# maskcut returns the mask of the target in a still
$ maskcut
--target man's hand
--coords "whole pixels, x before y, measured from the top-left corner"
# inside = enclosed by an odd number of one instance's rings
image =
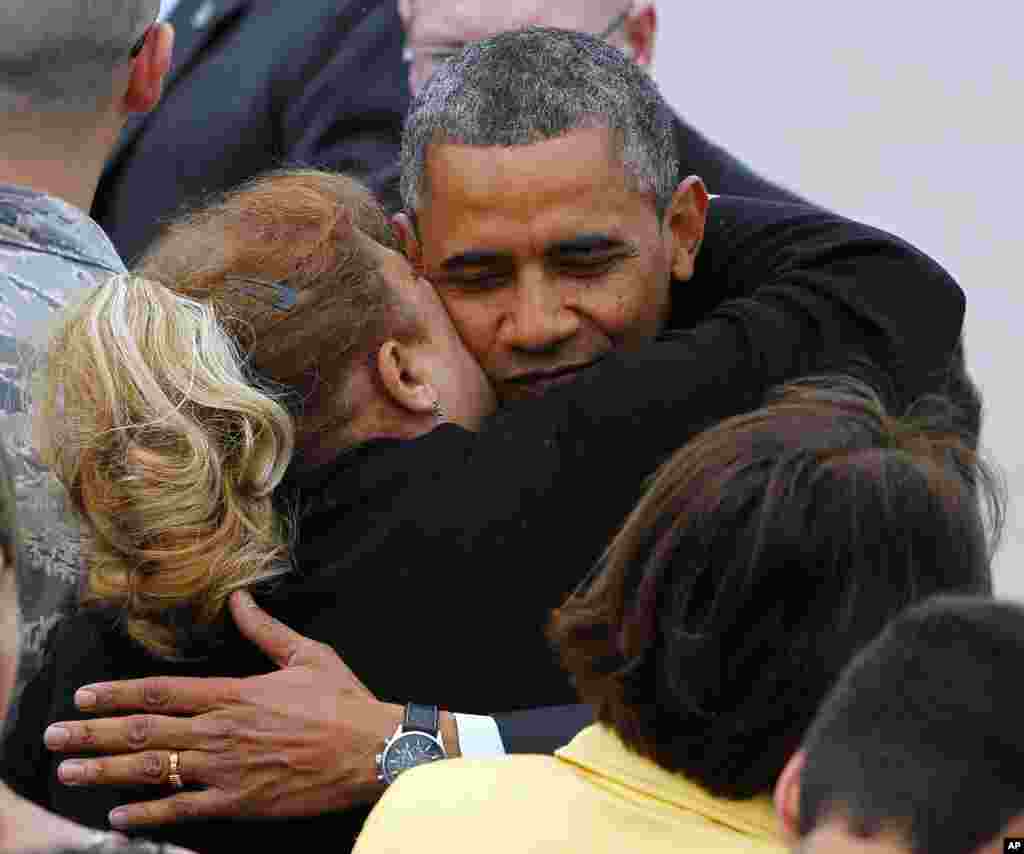
[[[111,823],[119,828],[166,824],[194,818],[306,816],[341,810],[376,799],[383,789],[376,779],[375,756],[403,719],[400,705],[379,703],[330,647],[301,636],[257,607],[248,592],[235,592],[229,605],[241,632],[260,647],[281,669],[269,674],[245,679],[152,678],[87,686],[75,693],[77,707],[93,713],[145,712],[140,715],[53,724],[45,733],[45,744],[55,752],[108,754],[92,759],[67,760],[58,767],[59,780],[69,785],[168,785],[170,751],[180,753],[179,771],[186,790],[156,800],[119,807],[110,814]]]

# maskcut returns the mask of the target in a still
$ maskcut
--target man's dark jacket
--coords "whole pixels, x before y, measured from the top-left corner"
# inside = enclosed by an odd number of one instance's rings
[[[173,60],[161,103],[149,114],[130,121],[102,176],[92,213],[130,266],[157,234],[161,222],[207,195],[231,188],[261,172],[285,165],[314,165],[354,174],[378,190],[395,186],[402,122],[409,103],[407,73],[401,58],[402,33],[395,0],[182,0],[170,19],[177,29]]]

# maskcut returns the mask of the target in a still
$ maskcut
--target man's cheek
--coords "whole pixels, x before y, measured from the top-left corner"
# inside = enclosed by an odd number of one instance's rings
[[[647,304],[641,295],[623,288],[611,293],[599,304],[591,305],[591,315],[602,330],[617,345],[632,346],[652,338],[657,334],[658,328],[657,318],[659,313],[656,306]]]
[[[452,314],[451,317],[455,328],[468,351],[490,377],[494,380],[493,371],[494,352],[497,345],[496,326],[487,323],[485,318]]]

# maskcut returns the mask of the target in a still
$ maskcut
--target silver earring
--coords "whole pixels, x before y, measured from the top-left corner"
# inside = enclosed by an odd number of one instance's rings
[[[432,415],[439,420],[444,420],[445,414],[442,408],[439,397],[432,403]]]

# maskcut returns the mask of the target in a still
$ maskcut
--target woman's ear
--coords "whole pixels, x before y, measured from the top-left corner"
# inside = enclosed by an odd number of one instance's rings
[[[164,22],[150,26],[142,51],[132,61],[131,73],[127,89],[123,97],[122,104],[123,111],[130,114],[150,112],[159,103],[165,78],[170,69],[174,42],[175,33],[172,24]]]
[[[778,779],[775,787],[774,796],[775,810],[787,842],[794,843],[799,839],[799,824],[800,780],[805,761],[805,754],[801,749],[791,756]]]
[[[405,212],[400,212],[393,215],[391,220],[392,226],[400,241],[407,259],[417,271],[421,271],[422,253],[414,222],[411,215]]]
[[[696,261],[704,236],[709,198],[702,180],[696,176],[689,176],[679,184],[664,215],[664,226],[669,232],[668,237],[672,248],[671,269],[673,278],[679,281],[687,281],[693,276]]]
[[[417,357],[415,349],[394,339],[390,339],[379,347],[376,357],[376,365],[379,378],[387,393],[394,404],[411,413],[419,415],[432,413],[437,405],[438,395],[426,376],[425,365]]]

